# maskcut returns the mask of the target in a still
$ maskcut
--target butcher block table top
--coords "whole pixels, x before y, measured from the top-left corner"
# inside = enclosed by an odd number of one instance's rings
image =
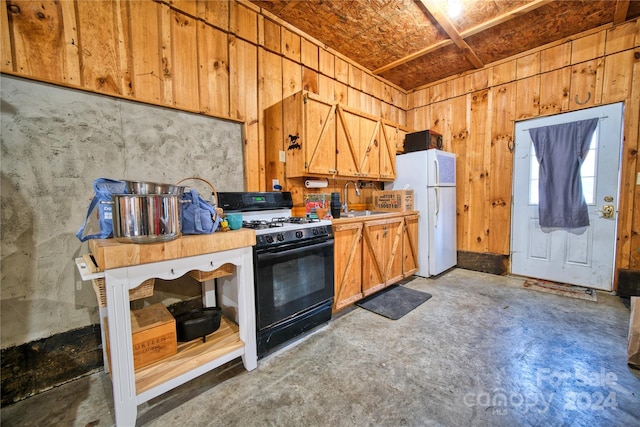
[[[100,270],[111,269],[174,259],[187,257],[210,253],[230,250],[243,247],[252,246],[256,244],[255,230],[242,228],[241,229],[204,235],[186,235],[171,241],[145,244],[121,243],[113,239],[95,239],[89,240],[89,248]]]

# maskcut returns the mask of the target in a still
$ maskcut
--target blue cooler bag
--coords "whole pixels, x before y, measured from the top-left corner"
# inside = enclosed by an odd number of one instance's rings
[[[113,222],[112,218],[113,204],[101,203],[106,201],[111,202],[111,198],[112,194],[128,194],[126,181],[103,178],[98,178],[93,182],[94,196],[89,206],[85,220],[83,224],[76,234],[79,240],[83,242],[90,239],[103,239],[113,237]],[[98,218],[100,229],[99,233],[83,236],[86,225],[91,214],[96,207],[98,210]]]
[[[181,225],[182,233],[186,235],[203,234],[210,234],[216,231],[220,222],[220,217],[213,206],[204,200],[195,189],[191,189],[189,192],[185,192],[182,197],[181,218]]]

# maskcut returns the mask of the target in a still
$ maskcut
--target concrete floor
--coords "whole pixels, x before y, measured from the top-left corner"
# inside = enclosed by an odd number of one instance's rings
[[[436,279],[416,278],[406,286],[431,293],[434,297],[399,320],[392,321],[358,307],[336,317],[328,325],[286,349],[260,360],[257,371],[245,372],[240,362],[233,362],[138,407],[137,426],[422,426],[429,425],[452,426],[479,425],[502,426],[529,425],[631,426],[640,424],[640,371],[628,368],[626,352],[629,311],[616,297],[600,292],[595,303],[522,288],[523,278],[503,277],[456,269]],[[2,426],[109,426],[114,424],[111,382],[102,371],[1,409]]]

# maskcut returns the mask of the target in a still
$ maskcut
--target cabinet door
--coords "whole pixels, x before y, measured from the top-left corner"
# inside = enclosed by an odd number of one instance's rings
[[[419,216],[417,215],[408,215],[404,217],[403,245],[402,256],[403,261],[402,270],[403,276],[407,277],[415,273],[418,269],[418,220]]]
[[[384,257],[384,240],[386,236],[386,220],[373,220],[364,222],[363,234],[362,277],[362,288],[363,296],[367,296],[380,290],[385,287],[385,283],[384,272],[385,268]]]
[[[379,177],[379,120],[364,113],[349,109],[343,106],[338,106],[337,133],[336,139],[337,149],[337,167],[339,176],[375,179]]]
[[[359,167],[359,149],[358,145],[359,135],[359,116],[354,112],[346,110],[341,106],[337,106],[336,131],[336,163],[338,174],[342,177],[358,177],[360,172]]]
[[[380,121],[366,116],[360,116],[359,125],[359,163],[360,177],[371,179],[379,178],[380,158],[380,146],[379,137]]]
[[[331,104],[311,97],[307,94],[304,99],[304,139],[302,142],[305,155],[305,170],[310,174],[317,174],[332,175],[336,173],[336,135],[335,104]]]
[[[365,221],[363,231],[362,290],[364,296],[374,293],[390,284],[394,283],[402,278],[402,251],[403,217],[393,219]]]
[[[337,225],[333,227],[334,233],[334,284],[335,288],[334,307],[334,311],[342,308],[362,298],[361,286],[362,282],[361,278],[362,264],[362,231],[363,227],[362,223],[355,223],[353,224]]]
[[[379,170],[379,177],[383,180],[394,180],[396,176],[395,162],[396,158],[396,150],[398,139],[398,128],[383,122],[380,127],[379,136],[379,149],[380,153],[379,157],[380,161]]]
[[[403,278],[403,273],[402,269],[403,263],[402,248],[404,224],[404,219],[403,217],[387,220],[387,227],[385,239],[385,246],[384,261],[386,262],[385,269],[385,286],[395,283]]]

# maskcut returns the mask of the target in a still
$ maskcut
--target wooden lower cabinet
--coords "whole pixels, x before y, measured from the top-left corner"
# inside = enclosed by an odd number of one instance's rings
[[[334,276],[335,284],[334,311],[337,311],[357,301],[405,278],[417,271],[417,213],[403,214],[378,215],[371,217],[345,220],[334,220]]]
[[[334,305],[334,310],[339,310],[362,298],[361,286],[362,280],[362,237],[363,223],[357,222],[353,223],[333,226],[334,238],[334,284],[335,288]]]
[[[419,214],[413,214],[404,217],[403,245],[402,256],[402,269],[404,277],[414,274],[418,269],[418,224]]]
[[[365,297],[380,290],[389,285],[402,279],[402,251],[403,217],[365,222],[363,232],[362,290]]]

